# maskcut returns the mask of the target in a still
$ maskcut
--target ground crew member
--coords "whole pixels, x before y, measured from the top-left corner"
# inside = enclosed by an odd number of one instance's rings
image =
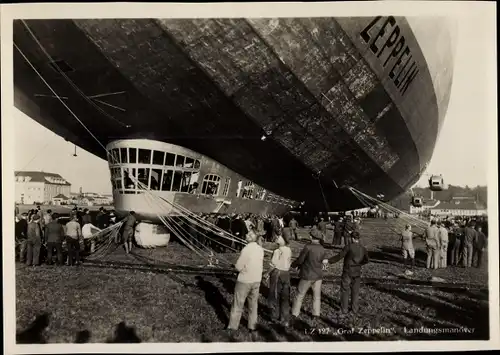
[[[452,259],[451,260],[451,265],[458,266],[460,262],[461,255],[463,255],[462,250],[464,243],[464,230],[463,226],[461,226],[457,225],[454,229],[453,231],[455,239],[451,255]]]
[[[447,266],[448,244],[449,239],[448,238],[448,231],[445,227],[442,222],[439,222],[438,225],[439,232],[438,233],[440,250],[440,254],[439,263],[438,267],[442,268],[446,268]]]
[[[52,220],[45,225],[45,238],[47,242],[47,260],[46,262],[49,266],[53,264],[52,258],[53,256],[53,250],[56,249],[57,261],[57,265],[63,265],[62,240],[63,242],[65,232],[63,227],[57,220],[58,216],[59,215],[55,214],[52,216]]]
[[[278,249],[274,250],[268,274],[270,277],[269,288],[270,290],[268,299],[271,305],[273,312],[273,319],[279,319],[286,327],[288,325],[290,310],[290,274],[289,270],[291,265],[291,259],[292,253],[289,244],[289,240],[287,234],[283,233],[283,235],[278,238],[277,242],[279,246]],[[288,226],[285,229],[291,230]]]
[[[487,239],[486,235],[482,232],[482,227],[478,226],[477,229],[476,237],[474,241],[474,254],[476,261],[476,267],[479,268],[482,266],[483,254],[485,250],[487,243]]]
[[[282,230],[281,224],[277,216],[273,216],[271,221],[271,225],[272,235],[271,237],[273,242],[277,240],[278,236],[282,235],[281,234],[281,228]]]
[[[100,207],[98,212],[96,216],[96,226],[101,229],[103,229],[107,227],[107,224],[105,218],[106,218],[106,214],[104,208],[102,207]]]
[[[297,227],[298,229],[298,223],[293,216],[289,223],[289,226],[291,229],[293,240],[298,240]]]
[[[50,209],[45,213],[43,215],[42,220],[43,222],[41,226],[44,228],[47,225],[51,222],[53,218],[52,215],[52,210]]]
[[[19,245],[19,261],[22,263],[26,262],[26,258],[27,236],[27,231],[28,223],[26,219],[27,217],[27,213],[24,213],[19,216],[15,226],[15,237]]]
[[[292,315],[294,320],[299,316],[303,300],[309,289],[312,288],[313,292],[313,311],[312,313],[314,317],[319,317],[321,309],[321,290],[323,271],[323,261],[325,258],[326,252],[324,248],[321,244],[321,235],[319,231],[316,233],[311,233],[312,240],[311,243],[305,245],[297,259],[291,265],[292,268],[300,268],[299,275],[300,279],[297,290],[297,294],[292,307]]]
[[[321,218],[320,216],[320,220],[317,225],[318,229],[323,235],[323,241],[326,241],[327,233],[327,223],[322,216]]]
[[[84,210],[84,214],[82,218],[82,228],[85,224],[89,223],[92,224],[92,216],[91,218],[89,209],[85,208]]]
[[[282,235],[280,235],[288,241],[287,245],[288,243],[289,245],[289,241],[292,240],[292,231],[290,227],[284,227],[282,230]],[[276,242],[278,242],[277,240]]]
[[[235,288],[233,302],[231,309],[228,330],[238,330],[246,299],[248,298],[249,315],[248,318],[248,329],[255,332],[258,318],[258,302],[260,286],[263,272],[263,265],[264,251],[260,243],[260,238],[253,232],[246,233],[246,239],[248,243],[242,250],[238,259],[235,265],[236,270],[239,272]]]
[[[427,227],[424,234],[424,238],[427,248],[427,259],[426,266],[428,269],[432,268],[437,269],[438,267],[440,253],[439,244],[438,228],[436,226],[436,221],[432,219],[430,226]]]
[[[26,266],[32,266],[30,265],[36,266],[40,265],[40,254],[42,243],[42,233],[39,222],[41,217],[37,214],[33,215],[31,220],[28,224],[27,231],[27,255]]]
[[[335,223],[334,232],[334,236],[333,245],[338,246],[342,244],[343,224],[343,220],[342,218],[338,218],[340,219]]]
[[[473,226],[472,222],[465,227],[464,232],[464,239],[463,262],[463,266],[466,267],[471,267],[472,265],[473,251],[473,247],[474,241],[476,238],[476,231],[473,227]]]
[[[411,265],[412,270],[415,264],[415,252],[413,244],[413,233],[411,230],[411,225],[407,224],[404,231],[402,232],[401,237],[401,245],[404,262],[404,265],[406,268],[408,259],[409,257]]]
[[[266,233],[265,228],[264,221],[261,215],[257,219],[257,232],[258,236],[263,237]],[[223,218],[226,219],[228,218]]]
[[[66,239],[68,251],[68,265],[71,266],[80,264],[80,242],[83,242],[83,238],[80,223],[79,225],[77,213],[72,215],[72,220],[66,224]]]
[[[351,310],[355,315],[359,310],[359,294],[361,275],[361,270],[362,266],[369,262],[368,251],[359,243],[360,237],[360,233],[356,231],[351,234],[352,242],[348,245],[337,255],[327,260],[330,263],[335,263],[344,258],[344,262],[341,283],[341,313],[346,314],[348,312],[349,290],[351,293]]]
[[[134,229],[137,222],[134,211],[130,211],[129,215],[126,218],[124,224],[123,236],[125,249],[127,254],[132,250],[132,245],[134,233]]]

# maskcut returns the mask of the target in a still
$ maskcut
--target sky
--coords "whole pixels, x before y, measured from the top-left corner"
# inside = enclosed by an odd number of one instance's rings
[[[426,172],[430,174],[442,174],[446,184],[475,186],[487,184],[487,174],[488,160],[485,154],[488,150],[487,132],[488,118],[486,113],[485,82],[491,74],[487,71],[488,66],[481,62],[482,56],[488,43],[480,40],[483,36],[482,28],[473,21],[461,21],[458,23],[457,42],[454,69],[454,77],[448,111],[437,142],[434,153]],[[73,157],[74,145],[53,133],[14,108],[15,130],[15,170],[34,170],[58,173],[72,184],[72,191],[77,192],[81,186],[84,192],[111,193],[111,187],[107,162],[77,147],[77,157]],[[426,187],[428,176],[424,175],[417,185]]]

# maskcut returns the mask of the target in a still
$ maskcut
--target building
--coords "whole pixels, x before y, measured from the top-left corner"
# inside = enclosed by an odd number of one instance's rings
[[[58,174],[45,172],[33,171],[17,171],[15,174],[15,199],[16,203],[25,204],[34,204],[43,203],[47,204],[52,202],[53,198],[61,194],[66,196],[70,196],[71,184]]]
[[[70,199],[63,194],[60,194],[52,198],[52,204],[57,205],[67,205],[69,200]]]
[[[447,202],[442,202],[434,207],[430,208],[430,214],[434,216],[471,216],[486,215],[487,211],[485,207],[478,203],[474,198],[466,197],[454,197],[451,201]]]

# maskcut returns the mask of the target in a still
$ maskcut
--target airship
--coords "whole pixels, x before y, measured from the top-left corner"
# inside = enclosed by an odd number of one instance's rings
[[[365,207],[347,186],[388,201],[403,193],[419,180],[432,156],[447,110],[453,78],[454,27],[447,18],[377,16],[371,17],[145,19],[67,19],[14,21],[14,105],[34,120],[78,146],[108,161],[116,211],[120,214],[134,209],[140,219],[155,222],[160,211],[147,200],[137,181],[147,186],[152,193],[194,212],[281,214],[300,206],[316,211],[342,211]]]

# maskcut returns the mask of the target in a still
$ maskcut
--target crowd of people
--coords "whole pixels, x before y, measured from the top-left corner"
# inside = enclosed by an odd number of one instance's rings
[[[416,236],[422,237],[425,241],[427,254],[426,267],[429,269],[445,268],[449,266],[475,267],[479,268],[482,266],[483,254],[487,246],[487,220],[481,217],[473,219],[467,218],[454,220],[452,219],[438,220],[434,219],[430,221],[430,225],[425,229],[424,233]],[[413,244],[413,238],[415,234],[411,230],[411,225],[406,225],[405,229],[401,234],[401,247],[406,266],[409,259],[413,268],[415,262],[415,252]]]
[[[116,216],[114,211],[106,211],[102,206],[94,219],[88,209],[74,208],[68,217],[55,213],[50,209],[42,211],[40,205],[34,209],[16,215],[15,234],[18,260],[29,266],[39,266],[44,262],[49,265],[54,264],[54,255],[56,258],[55,265],[81,265],[81,252],[88,250],[91,254],[95,248],[95,240],[85,244],[85,239],[89,238],[97,232],[116,223]],[[133,219],[133,211],[124,223],[125,227],[122,236],[126,239],[127,248],[131,244],[129,234],[130,224],[129,220]]]
[[[249,313],[248,327],[251,331],[256,329],[260,285],[263,279],[269,279],[269,300],[273,310],[273,318],[286,326],[293,325],[300,313],[305,295],[311,288],[313,295],[313,316],[317,318],[321,312],[321,290],[324,270],[328,264],[344,260],[341,282],[340,302],[342,314],[359,312],[359,295],[362,266],[369,262],[368,251],[360,244],[361,216],[356,214],[339,216],[333,220],[326,216],[317,216],[307,234],[299,233],[299,223],[292,215],[281,217],[274,215],[223,215],[212,213],[199,215],[206,221],[246,241],[246,245],[227,238],[214,231],[209,231],[198,224],[190,224],[186,218],[182,222],[193,238],[218,251],[225,252],[229,247],[241,252],[234,266],[238,273],[228,327],[229,332],[238,329],[245,304],[248,300]],[[57,265],[63,265],[63,244],[68,249],[66,265],[78,265],[80,261],[80,251],[84,249],[84,239],[94,233],[116,223],[116,215],[101,208],[94,220],[88,210],[73,209],[68,221],[49,210],[42,212],[39,205],[36,209],[16,216],[16,237],[19,247],[19,260],[29,265],[40,265],[42,246],[46,248],[46,264],[52,264],[55,250]],[[427,256],[426,267],[434,269],[455,265],[480,267],[487,242],[487,220],[479,218],[471,219],[458,219],[432,220],[422,234],[415,234],[408,223],[401,233],[401,250],[406,265],[410,262],[412,269],[415,265],[415,250],[412,239],[419,237],[425,241]],[[134,230],[138,221],[133,211],[125,218],[121,237],[127,254],[132,250]],[[268,271],[264,272],[264,242],[276,243],[277,247],[273,252]],[[300,279],[293,303],[290,296],[291,292],[290,272],[298,268]],[[301,240],[305,243],[297,259],[293,260],[289,242],[294,240]],[[329,255],[326,249],[328,229],[333,236],[330,246],[339,247],[341,251],[335,255]],[[94,248],[91,242],[90,251]]]

